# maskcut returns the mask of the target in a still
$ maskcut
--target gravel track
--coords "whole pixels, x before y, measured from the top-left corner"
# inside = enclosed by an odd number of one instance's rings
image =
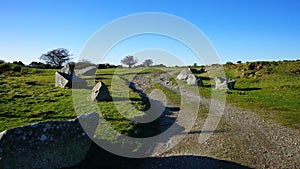
[[[205,118],[198,118],[187,136],[178,144],[170,150],[158,155],[154,158],[145,159],[143,162],[135,165],[144,168],[249,168],[291,168],[300,169],[300,132],[297,130],[286,128],[270,121],[266,121],[253,112],[229,105],[226,105],[220,122],[215,131],[203,130]],[[215,100],[204,98],[188,91],[181,91],[182,96],[197,104],[200,102],[200,106],[208,107],[212,104],[214,105],[223,104]],[[178,91],[178,87],[167,80],[169,75],[167,74],[162,74],[152,79],[156,82],[175,91]],[[149,75],[138,75],[133,81],[140,90],[145,90],[144,85],[150,83],[147,79],[151,76]],[[212,134],[205,142],[199,142],[199,135],[204,133]],[[215,117],[217,122],[219,117],[217,111],[214,117],[212,115],[212,121]],[[168,143],[172,143],[172,137]]]

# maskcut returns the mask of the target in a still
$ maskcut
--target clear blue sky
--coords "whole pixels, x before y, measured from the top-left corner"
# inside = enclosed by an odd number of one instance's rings
[[[100,28],[114,20],[130,14],[145,12],[160,12],[172,14],[182,18],[190,22],[199,28],[208,38],[214,46],[222,62],[230,61],[235,62],[239,60],[245,61],[266,60],[289,60],[300,59],[300,1],[296,0],[195,0],[153,0],[149,1],[143,0],[113,0],[109,1],[49,0],[0,0],[0,59],[11,62],[20,60],[27,64],[33,61],[39,61],[38,58],[41,54],[56,48],[68,48],[73,55],[75,62],[78,57],[87,40]],[[132,54],[132,51],[123,50],[110,58],[104,61],[120,64],[119,60],[127,54]],[[195,60],[191,59],[181,58],[187,60],[188,64],[192,64]],[[160,44],[156,44],[155,48],[159,47]],[[153,47],[149,43],[148,47]],[[162,39],[161,43],[166,42]]]

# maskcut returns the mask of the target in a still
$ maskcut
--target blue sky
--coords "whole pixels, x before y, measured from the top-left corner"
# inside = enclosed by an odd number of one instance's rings
[[[289,60],[300,59],[300,1],[294,0],[266,0],[262,1],[254,0],[197,0],[154,0],[102,1],[56,0],[43,1],[29,0],[24,1],[20,0],[0,0],[0,59],[11,62],[20,60],[27,64],[33,61],[39,61],[38,58],[41,54],[56,48],[68,48],[73,55],[74,61],[78,59],[81,51],[88,40],[95,32],[107,24],[121,17],[132,14],[146,12],[160,12],[175,15],[188,21],[196,26],[204,33],[214,46],[222,63],[229,61],[235,62],[239,60],[245,61],[266,60]],[[120,64],[119,60],[129,54],[135,54],[139,49],[132,50],[128,46],[143,42],[146,44],[141,46],[141,50],[151,48],[158,48],[172,53],[181,48],[168,46],[165,44],[171,44],[164,38],[158,40],[154,37],[144,36],[145,39],[131,38],[113,49],[121,49],[124,44],[123,50],[117,51],[111,51],[112,54],[105,59],[105,62],[111,62],[115,64]],[[185,56],[178,56],[180,60],[185,60],[187,65],[198,61],[191,54],[190,56],[187,51]],[[154,46],[152,40],[157,42]]]

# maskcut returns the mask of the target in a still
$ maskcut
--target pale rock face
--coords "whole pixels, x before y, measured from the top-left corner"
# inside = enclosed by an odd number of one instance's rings
[[[18,168],[27,169],[37,169],[44,168],[51,169],[69,167],[76,165],[82,161],[86,156],[92,142],[89,136],[93,136],[99,121],[99,115],[96,113],[90,113],[83,116],[67,121],[56,121],[42,122],[24,126],[4,131],[0,133],[0,169],[14,169]]]
[[[234,88],[235,83],[236,81],[232,79],[220,77],[216,77],[215,80],[215,85],[216,83],[215,88],[218,89],[228,89],[233,90]]]
[[[96,100],[99,101],[109,101],[113,99],[111,97],[109,91],[106,85],[101,81],[97,83],[94,87],[91,94],[91,100],[96,101]]]
[[[189,75],[193,73],[188,69],[183,69],[177,77],[178,80],[187,80]]]
[[[203,83],[201,78],[193,75],[194,74],[190,74],[188,77],[187,82],[188,85],[198,86],[203,87]]]
[[[74,66],[68,64],[60,70],[55,73],[55,86],[63,88],[69,87],[70,88],[74,87],[76,88],[85,87],[86,85],[86,84],[85,80],[82,79],[76,76],[75,77],[74,70]]]

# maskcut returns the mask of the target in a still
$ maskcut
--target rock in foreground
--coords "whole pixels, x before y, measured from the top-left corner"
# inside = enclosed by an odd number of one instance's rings
[[[27,169],[51,169],[75,166],[85,158],[92,142],[88,136],[87,133],[92,136],[94,133],[99,121],[99,115],[95,113],[80,115],[79,117],[69,121],[53,121],[37,123],[4,131],[0,133],[0,169],[14,169],[18,168]],[[82,127],[82,126],[84,126],[85,132]]]

